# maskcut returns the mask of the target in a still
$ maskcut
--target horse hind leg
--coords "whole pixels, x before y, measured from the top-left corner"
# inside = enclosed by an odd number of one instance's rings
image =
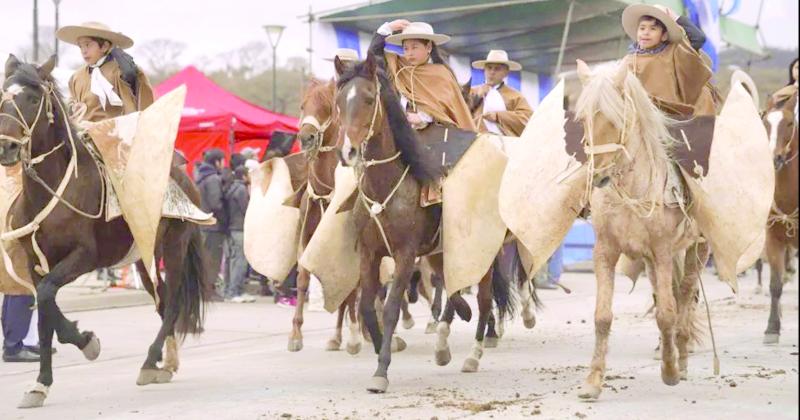
[[[493,270],[490,268],[479,284],[477,298],[479,309],[478,324],[476,330],[475,342],[473,345],[470,356],[465,360],[461,371],[467,373],[477,372],[482,355],[484,351],[484,337],[488,319],[492,311],[492,274]]]
[[[661,371],[662,381],[668,385],[677,385],[680,380],[675,351],[675,342],[677,319],[676,302],[673,290],[673,261],[671,252],[667,249],[654,250],[654,269],[656,276],[657,309],[656,320],[660,331],[662,356]]]
[[[442,366],[448,365],[452,358],[450,348],[448,342],[448,338],[450,334],[450,326],[455,316],[455,309],[450,299],[448,299],[444,309],[443,315],[436,328],[437,339],[435,344],[434,351],[435,360],[437,365]]]
[[[442,311],[443,289],[443,281],[435,274],[431,274],[431,281],[433,288],[433,295],[430,308],[431,310],[431,318],[427,324],[425,334],[432,334],[436,333],[438,324],[441,316]]]
[[[678,366],[682,381],[688,378],[688,359],[691,344],[700,340],[701,333],[696,309],[697,305],[696,297],[698,289],[697,285],[709,255],[709,249],[707,243],[697,243],[686,250],[682,279],[678,275],[678,290],[677,305],[678,313],[676,341],[678,352]]]
[[[345,313],[347,309],[347,301],[341,303],[338,309],[337,314],[337,321],[335,330],[334,335],[331,339],[329,339],[326,345],[326,351],[339,351],[341,347],[342,339],[342,330]]]
[[[304,309],[307,291],[309,286],[310,278],[310,274],[307,270],[300,266],[298,266],[297,285],[297,303],[295,308],[295,312],[292,323],[293,328],[289,338],[287,347],[289,352],[296,352],[302,350],[303,346],[302,326],[304,322]]]
[[[358,354],[361,350],[362,344],[360,328],[357,315],[356,314],[356,306],[358,289],[354,289],[348,297],[346,301],[349,318],[349,332],[348,341],[346,347],[347,352],[352,355]]]
[[[786,253],[785,246],[777,239],[768,233],[767,242],[767,255],[770,268],[770,311],[767,329],[765,330],[763,343],[769,345],[778,344],[780,339],[781,319],[781,305],[780,301],[784,284],[783,279],[785,273],[786,261]]]
[[[522,309],[521,314],[525,328],[532,329],[536,326],[536,319],[535,317],[533,296],[531,292],[531,288],[534,287],[531,281],[524,281],[520,288],[520,297],[522,304]]]
[[[409,310],[409,301],[404,297],[401,303],[402,316],[403,328],[408,330],[413,328],[415,324],[413,317]]]
[[[496,329],[497,322],[496,319],[500,317],[495,315],[494,310],[490,310],[487,321],[487,330],[486,335],[484,341],[484,348],[495,348],[498,346],[500,337]]]
[[[606,365],[606,357],[608,349],[608,339],[613,318],[612,307],[614,284],[614,270],[620,254],[618,250],[610,249],[604,242],[600,236],[594,250],[594,265],[597,284],[595,318],[595,345],[589,373],[585,383],[578,388],[578,397],[582,399],[597,399],[601,393]]]

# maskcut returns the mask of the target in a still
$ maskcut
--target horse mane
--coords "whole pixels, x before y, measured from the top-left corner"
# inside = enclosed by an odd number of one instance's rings
[[[417,135],[416,130],[412,128],[407,119],[406,113],[402,108],[398,94],[385,70],[378,66],[373,77],[366,69],[365,62],[361,62],[347,70],[339,79],[336,86],[340,88],[356,77],[361,77],[369,80],[376,76],[380,87],[379,95],[387,117],[388,124],[394,138],[395,145],[400,151],[400,160],[409,167],[411,175],[419,182],[423,184],[436,182],[443,174],[442,170],[425,150]]]
[[[333,104],[335,89],[335,80],[325,81],[313,78],[309,80],[309,85],[304,94],[300,104],[304,105],[311,101],[324,104]]]
[[[575,112],[578,118],[584,120],[590,120],[598,113],[603,114],[619,131],[626,128],[626,118],[636,118],[636,132],[651,155],[658,161],[668,161],[670,152],[677,142],[670,134],[667,128],[676,122],[667,116],[652,103],[647,92],[634,74],[627,72],[622,85],[622,94],[614,83],[614,75],[617,70],[614,66],[598,69],[593,76],[584,87],[578,99]],[[630,101],[634,111],[626,113],[626,96]]]
[[[46,94],[42,89],[42,86],[47,83],[53,86],[52,93],[55,97],[57,103],[52,103],[52,109],[55,132],[55,138],[64,141],[68,159],[72,151],[71,145],[68,140],[70,130],[76,139],[77,135],[72,124],[71,120],[67,117],[66,127],[63,123],[64,119],[59,103],[66,104],[55,80],[50,74],[42,75],[34,65],[29,63],[21,63],[12,74],[6,75],[6,82],[11,81],[27,88],[31,88]],[[46,116],[41,117],[46,119]]]

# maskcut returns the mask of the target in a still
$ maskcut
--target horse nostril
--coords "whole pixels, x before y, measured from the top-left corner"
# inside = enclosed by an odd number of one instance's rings
[[[356,156],[356,151],[354,148],[350,148],[348,152],[347,158],[352,161]]]

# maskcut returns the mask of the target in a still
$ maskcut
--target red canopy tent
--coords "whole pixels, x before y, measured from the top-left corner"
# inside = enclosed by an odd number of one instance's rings
[[[293,117],[273,112],[246,101],[220,87],[193,66],[189,66],[155,87],[156,95],[160,96],[184,83],[187,87],[187,94],[175,147],[183,153],[189,162],[188,169],[191,175],[193,162],[201,160],[203,151],[213,147],[221,148],[228,156],[232,151],[237,152],[246,147],[259,147],[263,155],[274,131],[297,132],[298,120]],[[295,144],[295,150],[300,148]]]

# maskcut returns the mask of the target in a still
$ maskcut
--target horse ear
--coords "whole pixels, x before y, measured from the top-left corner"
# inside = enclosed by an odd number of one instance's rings
[[[40,77],[43,78],[49,77],[51,73],[55,67],[56,63],[56,55],[52,55],[47,61],[37,68],[37,71]]]
[[[577,74],[580,81],[582,85],[586,85],[589,81],[591,77],[592,73],[589,67],[583,60],[578,59],[576,60],[577,66]]]
[[[338,76],[342,76],[344,73],[346,69],[346,67],[343,61],[337,56],[335,56],[334,59],[334,64],[336,72]]]
[[[364,62],[363,70],[366,75],[371,76],[375,75],[376,67],[376,61],[374,55],[370,54],[368,54],[367,58]]]
[[[15,72],[21,63],[17,57],[10,53],[5,65],[5,73],[6,77],[8,77],[15,73]]]

